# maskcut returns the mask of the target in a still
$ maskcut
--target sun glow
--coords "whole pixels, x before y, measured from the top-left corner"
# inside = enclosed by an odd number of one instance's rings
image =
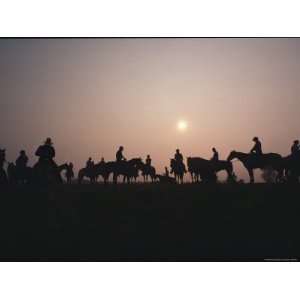
[[[178,121],[177,125],[177,129],[182,132],[186,130],[188,126],[186,121],[182,120],[181,120],[179,121]]]

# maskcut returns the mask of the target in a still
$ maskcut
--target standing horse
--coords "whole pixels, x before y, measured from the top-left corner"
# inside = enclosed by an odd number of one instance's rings
[[[300,172],[300,156],[290,155],[288,156],[283,158],[284,162],[284,175],[288,182],[292,182],[296,183],[299,182]]]
[[[39,161],[39,162],[35,164],[33,168],[32,177],[33,183],[38,184],[62,184],[63,182],[62,175],[61,177],[61,172],[68,169],[68,164],[66,163],[62,165],[58,166],[54,162],[48,161],[42,161],[44,162]]]
[[[170,161],[171,175],[173,172],[175,176],[175,180],[180,183],[183,183],[183,179],[185,171],[185,167],[183,163],[178,163],[175,159],[171,159]]]
[[[251,154],[234,151],[232,151],[229,155],[227,159],[229,161],[230,161],[236,158],[237,159],[241,161],[244,166],[247,170],[250,178],[250,183],[254,183],[254,175],[253,170],[255,169],[259,169],[263,170],[269,168],[271,168],[278,172],[278,174],[276,178],[276,182],[277,182],[281,181],[283,177],[284,163],[282,156],[278,154],[274,153],[270,153],[259,155],[255,154]]]
[[[113,173],[113,181],[116,185],[118,177],[118,176],[123,175],[123,182],[125,182],[130,183],[133,178],[136,182],[136,178],[137,180],[139,170],[142,170],[143,163],[141,158],[134,158],[132,159],[127,161],[123,161],[117,162],[116,161],[108,162],[106,164],[107,177],[109,177],[110,173]]]
[[[229,161],[224,161],[220,160],[215,162],[210,160],[208,160],[198,157],[188,157],[187,160],[188,169],[191,174],[192,180],[194,182],[198,182],[200,177],[203,182],[216,182],[217,178],[215,174],[216,173],[220,171],[225,170],[227,173],[227,179],[228,181],[233,178],[233,170],[232,163]]]
[[[79,170],[78,175],[78,183],[81,184],[83,180],[84,177],[88,177],[90,179],[90,183],[95,183],[97,180],[98,175],[99,177],[99,171],[96,164],[93,166],[88,168],[86,167]]]
[[[145,164],[142,164],[142,174],[144,181],[144,182],[148,182],[148,177],[150,176],[152,183],[155,181],[156,177],[156,170],[153,166]]]
[[[7,168],[8,178],[9,183],[15,184],[22,183],[20,184],[30,183],[32,182],[33,174],[33,169],[30,167],[26,166],[21,168],[16,166],[13,162],[9,163]]]

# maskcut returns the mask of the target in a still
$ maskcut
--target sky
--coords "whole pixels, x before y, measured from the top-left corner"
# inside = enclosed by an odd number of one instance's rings
[[[115,153],[120,145],[124,146],[124,154],[127,158],[151,156],[153,164],[160,174],[178,147],[185,157],[194,156],[208,158],[212,156],[211,148],[216,147],[222,159],[226,159],[231,150],[247,152],[253,147],[252,137],[257,136],[261,138],[264,152],[275,152],[284,155],[289,154],[292,141],[299,138],[300,92],[300,39],[218,39],[174,39],[132,39],[0,39],[0,148],[7,148],[7,161],[14,161],[22,148],[28,153],[31,166],[35,163],[34,151],[48,136],[52,138],[57,153],[56,160],[58,164],[73,161],[76,171],[83,166],[90,155],[97,163],[103,156],[106,161],[115,160]],[[247,173],[238,162],[233,165],[239,178],[248,180]],[[177,129],[179,121],[185,121],[186,128]]]

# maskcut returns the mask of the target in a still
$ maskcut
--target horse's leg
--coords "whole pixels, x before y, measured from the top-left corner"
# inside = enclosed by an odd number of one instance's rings
[[[117,178],[118,176],[114,171],[113,176],[113,183],[116,184],[117,184]]]
[[[249,174],[250,179],[250,183],[254,183],[254,174],[253,169],[247,169],[247,170]]]
[[[276,181],[277,183],[282,182],[283,177],[284,173],[284,169],[282,168],[280,168],[277,170],[278,174],[276,178]]]

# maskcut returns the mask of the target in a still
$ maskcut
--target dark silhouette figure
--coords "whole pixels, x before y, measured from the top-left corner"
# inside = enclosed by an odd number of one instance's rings
[[[123,182],[125,182],[130,183],[132,179],[136,179],[138,176],[138,172],[143,170],[144,165],[141,158],[135,158],[128,160],[129,161],[122,159],[124,160],[114,162],[110,162],[106,163],[106,166],[108,174],[113,173],[113,183],[117,183],[118,176],[123,175]]]
[[[219,160],[219,155],[216,149],[216,148],[213,147],[212,149],[213,153],[213,155],[211,159],[212,162],[217,163]]]
[[[142,175],[144,179],[144,182],[148,182],[148,177],[150,176],[152,182],[154,182],[156,178],[156,170],[151,164],[152,159],[151,161],[150,155],[147,155],[146,160],[146,165],[145,163],[142,167]]]
[[[229,155],[227,159],[229,161],[230,161],[236,158],[242,162],[244,166],[247,170],[249,174],[250,179],[250,183],[254,183],[254,175],[253,170],[255,169],[259,169],[263,170],[267,168],[271,168],[278,172],[276,179],[276,183],[282,181],[283,177],[284,169],[284,161],[281,155],[280,155],[276,153],[269,153],[258,155],[260,156],[234,151],[232,151]]]
[[[258,137],[254,137],[253,140],[254,144],[255,143],[251,150],[250,149],[250,153],[258,155],[262,155],[263,154],[262,150],[262,146],[260,141],[259,141]]]
[[[5,149],[0,149],[0,184],[6,184],[7,182],[7,175],[4,169],[4,164],[6,160],[6,156]]]
[[[183,161],[183,155],[181,154],[179,149],[176,149],[176,154],[175,152],[174,158],[178,166],[183,169],[184,173],[186,172],[186,168]]]
[[[6,150],[4,149],[0,149],[0,169],[3,169],[4,168],[4,164],[6,160]]]
[[[39,146],[36,152],[35,151],[35,155],[39,157],[40,162],[46,162],[44,161],[50,162],[52,163],[55,156],[55,151],[51,138],[47,138],[44,144],[44,145]]]
[[[180,183],[183,183],[183,179],[185,171],[185,166],[181,160],[179,161],[175,159],[171,159],[170,161],[170,165],[171,171],[170,173],[175,175],[175,180]]]
[[[11,162],[8,166],[7,173],[8,171],[9,182],[14,183],[22,183],[22,184],[31,182],[32,177],[32,168],[31,168],[27,166],[28,160],[28,158],[25,151],[21,149],[19,156],[16,160],[15,165]]]
[[[89,157],[88,161],[86,163],[86,168],[88,169],[92,169],[94,167],[94,163],[91,157]]]
[[[296,183],[299,182],[300,172],[300,154],[299,141],[295,140],[291,148],[291,154],[288,156],[284,158],[284,174],[288,182],[292,183]]]
[[[291,154],[294,158],[295,157],[299,156],[300,152],[299,144],[299,140],[295,140],[293,143],[292,147],[291,148]]]
[[[168,167],[165,167],[165,176],[168,177],[169,177],[169,172]]]
[[[70,184],[72,181],[74,177],[74,173],[73,168],[74,167],[72,162],[71,162],[67,165],[67,169],[65,173],[65,175],[67,180],[67,184],[68,183]]]
[[[60,174],[62,166],[57,166],[54,160],[55,154],[55,150],[51,138],[47,138],[44,145],[39,146],[35,154],[39,158],[38,162],[34,165],[33,170],[34,182],[43,184],[64,183]]]
[[[156,177],[159,181],[161,183],[165,183],[169,184],[170,183],[175,184],[177,183],[175,178],[174,177],[170,177],[169,175],[169,171],[167,167],[165,167],[165,173],[162,175],[156,175]]]
[[[146,164],[147,166],[151,166],[151,161],[152,161],[149,154],[148,154],[146,158]]]
[[[116,160],[117,162],[121,162],[122,161],[127,159],[123,156],[123,153],[124,147],[122,146],[121,145],[116,153]]]
[[[215,183],[217,179],[216,172],[218,172],[224,170],[227,172],[227,181],[232,181],[234,176],[233,171],[233,167],[231,162],[229,161],[224,161],[220,160],[216,161],[208,160],[198,157],[188,157],[187,160],[188,169],[191,175],[192,181],[193,182],[200,182],[200,178],[202,182],[213,183]]]
[[[16,160],[16,167],[19,169],[23,169],[27,167],[28,159],[28,158],[25,151],[21,149],[19,157]]]

